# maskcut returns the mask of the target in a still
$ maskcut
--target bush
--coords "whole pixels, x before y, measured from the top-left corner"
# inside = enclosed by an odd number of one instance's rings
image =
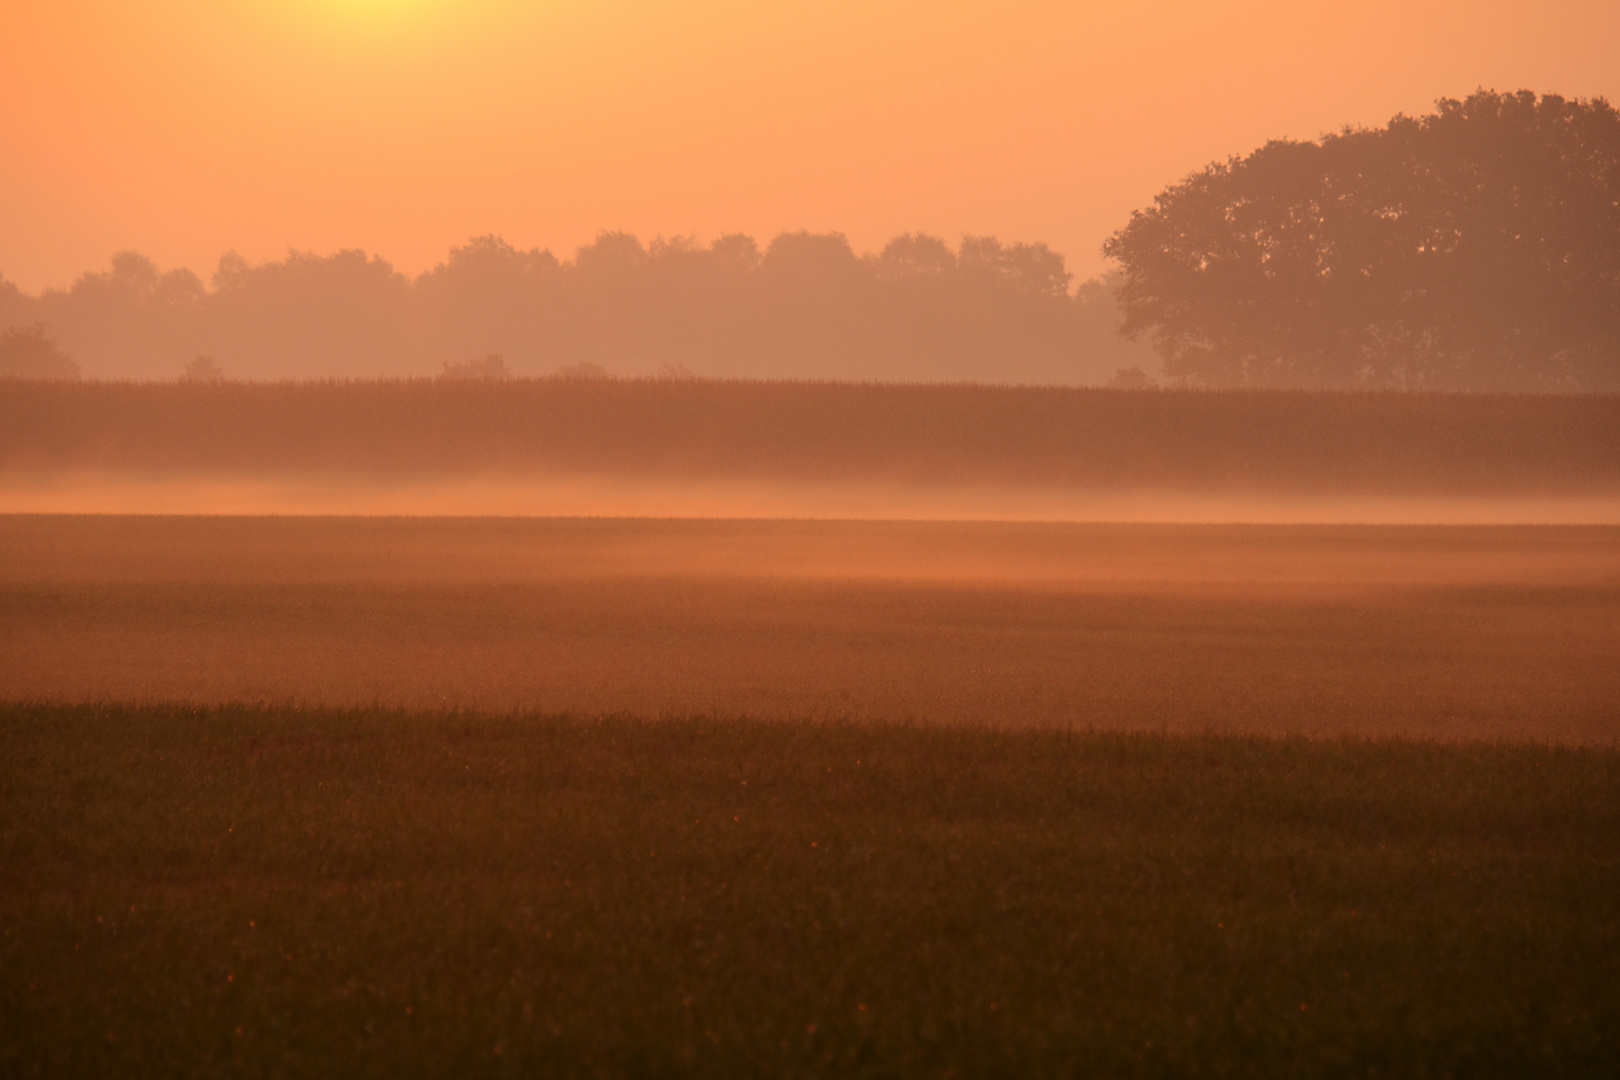
[[[502,356],[492,353],[483,357],[460,361],[445,361],[440,378],[447,379],[506,379],[511,377],[511,372]]]

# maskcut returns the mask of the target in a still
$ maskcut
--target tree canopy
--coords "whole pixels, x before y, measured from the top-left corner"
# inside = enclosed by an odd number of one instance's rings
[[[65,349],[93,377],[176,378],[198,354],[216,358],[218,370],[237,379],[489,374],[468,359],[498,355],[509,375],[655,375],[684,372],[705,376],[1030,383],[1101,383],[1121,367],[1155,365],[1150,351],[1115,334],[1118,313],[1111,291],[1092,281],[1072,293],[1062,257],[1047,246],[968,236],[954,246],[932,235],[903,234],[875,253],[859,254],[840,233],[787,232],[762,245],[746,235],[725,235],[706,245],[681,237],[643,241],[627,233],[607,231],[563,261],[545,250],[521,250],[492,235],[453,249],[441,264],[413,278],[377,257],[351,249],[326,256],[293,251],[283,260],[256,263],[228,254],[208,282],[188,270],[161,271],[141,254],[121,253],[108,271],[85,274],[68,289],[28,296],[0,281],[0,327],[48,321]]]
[[[1381,129],[1346,129],[1313,142],[1273,141],[1247,156],[1216,163],[1163,191],[1103,246],[1123,270],[1118,291],[1127,335],[1150,334],[1168,377],[1189,385],[1528,390],[1620,389],[1620,114],[1605,101],[1480,91],[1464,100],[1441,99],[1432,115],[1396,117]]]

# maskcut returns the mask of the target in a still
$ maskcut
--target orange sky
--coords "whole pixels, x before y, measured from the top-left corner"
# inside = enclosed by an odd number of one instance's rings
[[[863,250],[905,230],[1050,241],[1082,276],[1102,268],[1096,246],[1161,187],[1209,161],[1277,136],[1311,137],[1346,123],[1375,123],[1481,86],[1620,98],[1620,2],[1339,3],[1135,1],[1131,3],[691,0],[0,0],[0,274],[30,290],[64,283],[125,247],[208,274],[227,248],[256,259],[361,246],[414,273],[438,261],[449,246],[488,231],[565,256],[603,227],[651,236],[747,231],[764,240],[784,229],[842,230]]]

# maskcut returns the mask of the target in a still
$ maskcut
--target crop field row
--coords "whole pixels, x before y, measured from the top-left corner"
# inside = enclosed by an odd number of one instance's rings
[[[1119,391],[1077,388],[698,380],[574,380],[570,379],[209,384],[0,382],[0,469],[37,471],[200,472],[248,475],[290,471],[451,474],[505,473],[794,482],[857,482],[1037,486],[1188,492],[1261,491],[1315,494],[1522,495],[1613,494],[1620,489],[1620,395],[1544,395],[1282,392]]]

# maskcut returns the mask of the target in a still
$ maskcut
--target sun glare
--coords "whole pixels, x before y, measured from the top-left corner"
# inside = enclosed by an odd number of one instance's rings
[[[304,33],[314,33],[316,47],[391,51],[401,46],[421,46],[454,23],[466,21],[466,9],[442,0],[303,0],[297,19],[304,27]]]
[[[311,7],[329,16],[333,16],[346,21],[392,21],[419,17],[445,5],[435,0],[317,0]]]

